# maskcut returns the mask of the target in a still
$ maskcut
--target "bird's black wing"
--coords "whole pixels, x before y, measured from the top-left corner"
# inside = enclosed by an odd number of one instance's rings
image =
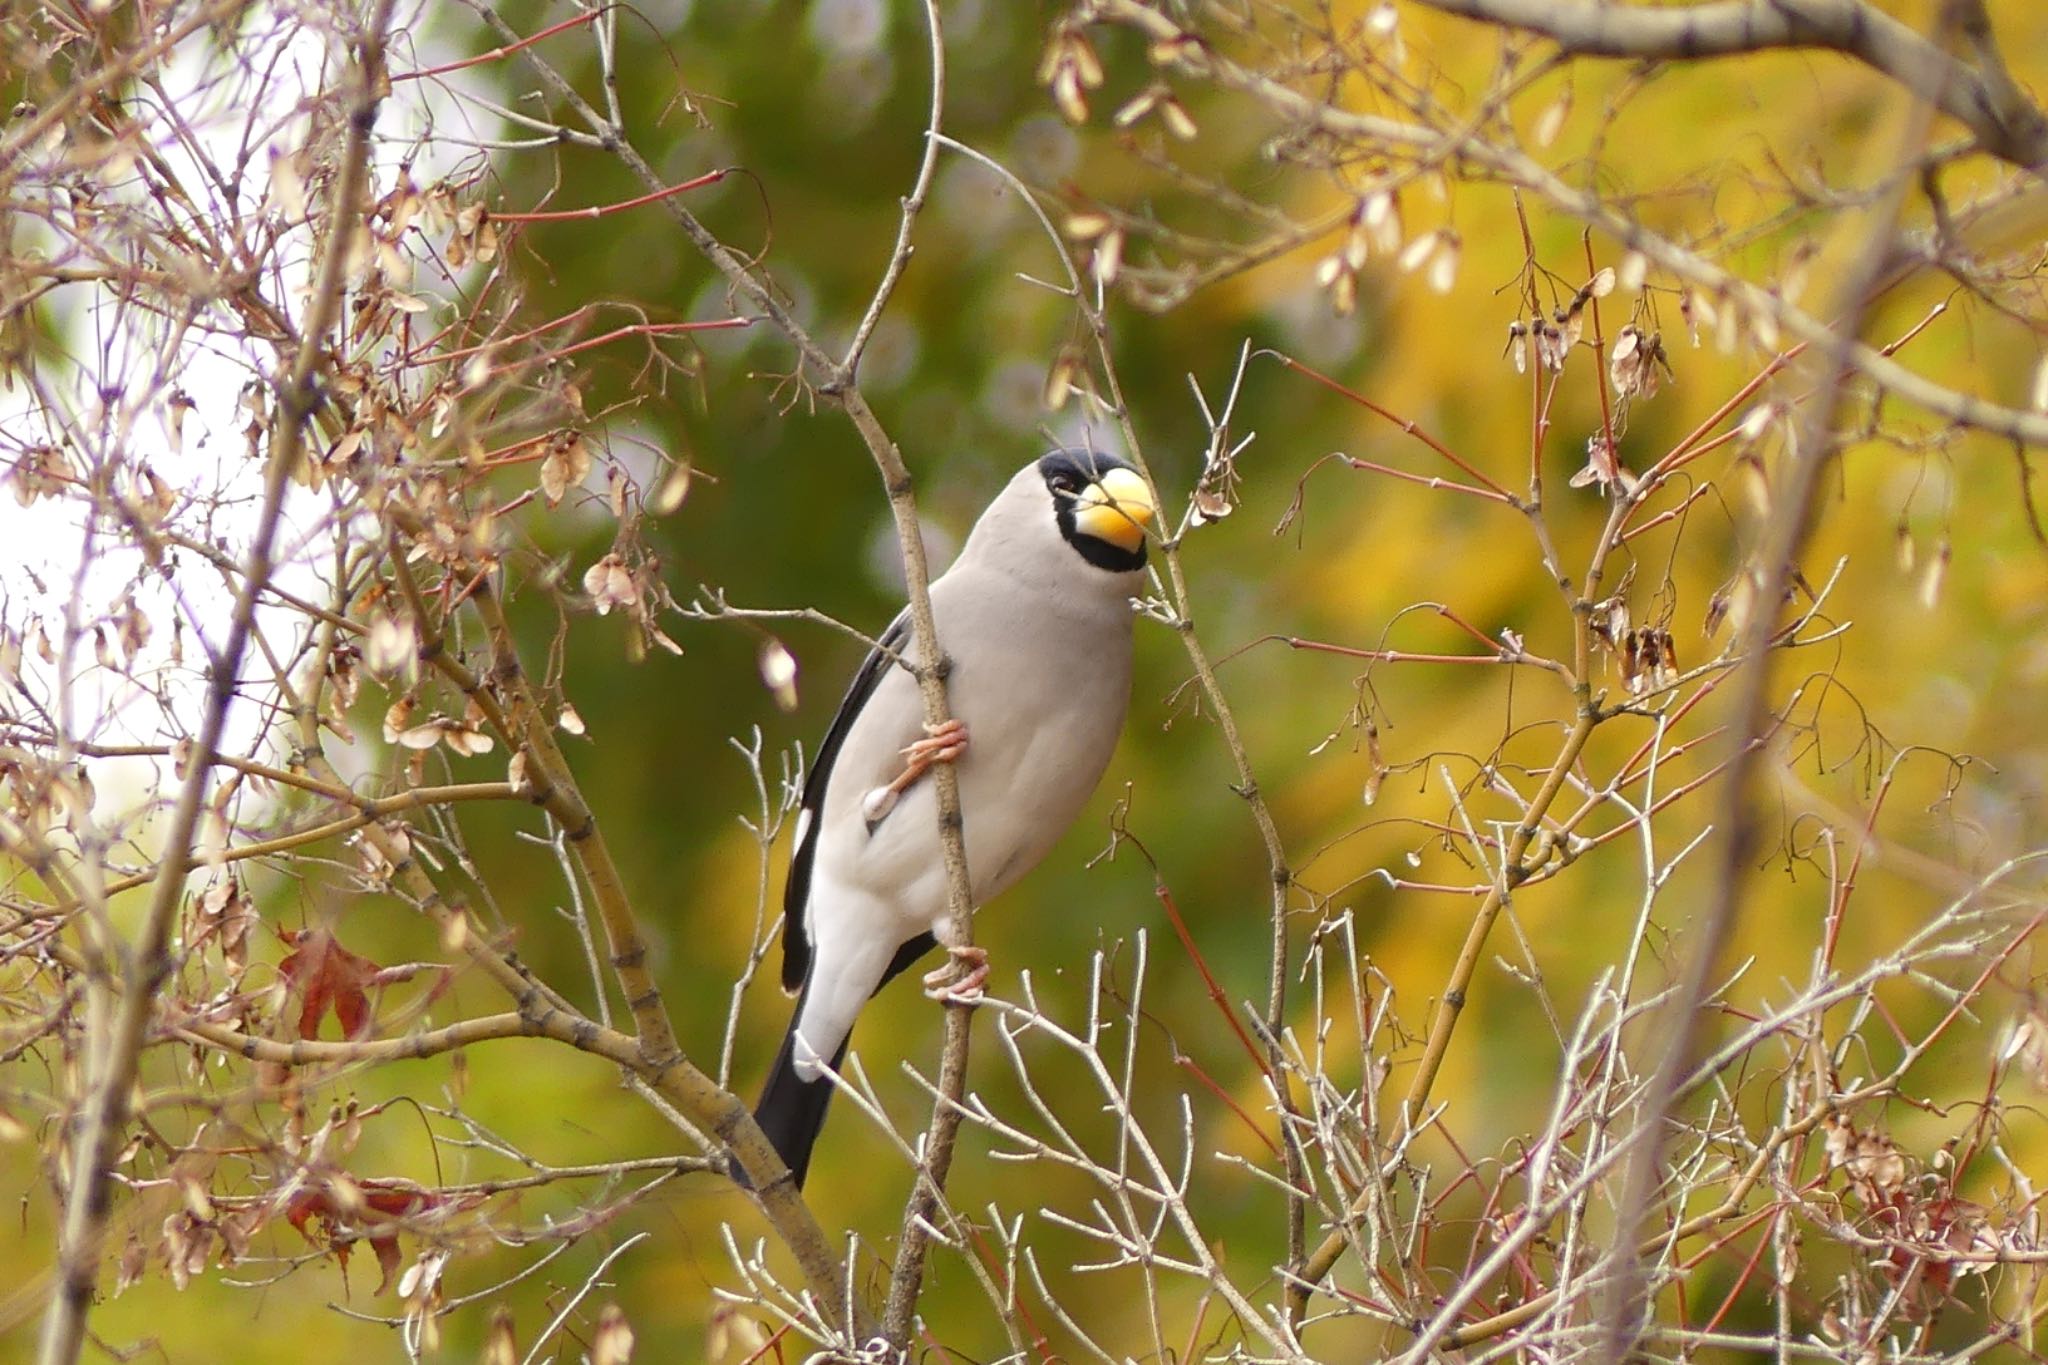
[[[825,794],[834,763],[853,724],[890,666],[906,653],[913,637],[907,607],[886,629],[854,677],[831,724],[812,759],[800,802],[799,832],[786,885],[782,981],[785,989],[794,992],[802,987],[810,965],[812,950],[805,922],[813,862],[822,819]]]

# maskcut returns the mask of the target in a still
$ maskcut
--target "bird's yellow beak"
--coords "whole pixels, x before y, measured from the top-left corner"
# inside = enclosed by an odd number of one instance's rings
[[[1143,543],[1146,528],[1156,515],[1156,505],[1144,480],[1133,470],[1118,468],[1109,471],[1082,491],[1076,500],[1075,525],[1078,531],[1127,551],[1134,551]]]

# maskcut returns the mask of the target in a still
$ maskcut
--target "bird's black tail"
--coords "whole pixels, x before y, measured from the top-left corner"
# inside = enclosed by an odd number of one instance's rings
[[[835,1082],[826,1076],[807,1082],[798,1077],[794,1057],[797,1022],[801,1017],[811,984],[807,975],[784,1038],[755,1111],[755,1120],[792,1174],[799,1190],[805,1182],[811,1153],[821,1129]],[[900,945],[876,988],[876,992],[938,945],[933,933],[925,932]],[[829,1064],[835,1073],[842,1067],[851,1035],[838,1046]],[[745,1175],[734,1163],[734,1178],[745,1184]]]
[[[813,1147],[820,1131],[834,1087],[833,1079],[821,1074],[815,1081],[805,1081],[798,1075],[795,1064],[796,1022],[803,1012],[800,999],[755,1111],[755,1120],[790,1171],[799,1189],[804,1184]],[[848,1048],[843,1041],[830,1063],[837,1072]]]

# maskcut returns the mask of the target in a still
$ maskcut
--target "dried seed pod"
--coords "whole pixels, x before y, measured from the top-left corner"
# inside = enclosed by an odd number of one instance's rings
[[[1402,249],[1397,258],[1397,266],[1403,273],[1411,273],[1426,263],[1437,248],[1439,237],[1438,232],[1433,230],[1412,240]]]
[[[1113,285],[1120,274],[1124,242],[1124,232],[1119,228],[1114,228],[1102,235],[1096,245],[1091,264],[1091,272],[1098,285],[1106,289]]]
[[[1923,571],[1919,594],[1919,600],[1922,607],[1928,609],[1935,607],[1939,602],[1952,556],[1952,545],[1945,535]]]
[[[1070,343],[1062,346],[1056,354],[1049,369],[1042,395],[1043,404],[1050,411],[1061,411],[1075,389],[1075,382],[1082,369],[1083,357],[1079,348]]]
[[[1555,142],[1572,108],[1572,90],[1568,87],[1539,116],[1532,133],[1536,146],[1547,148]]]
[[[1401,216],[1395,194],[1390,189],[1381,188],[1366,196],[1360,209],[1359,220],[1370,236],[1374,247],[1381,252],[1394,252],[1401,244]]]
[[[798,703],[797,680],[798,666],[794,655],[777,639],[771,636],[764,640],[759,653],[758,666],[763,684],[769,691],[779,709],[785,712],[794,712]]]
[[[1431,288],[1438,293],[1448,293],[1455,283],[1461,248],[1461,241],[1457,232],[1446,230],[1442,235],[1439,246],[1432,260],[1428,277]]]

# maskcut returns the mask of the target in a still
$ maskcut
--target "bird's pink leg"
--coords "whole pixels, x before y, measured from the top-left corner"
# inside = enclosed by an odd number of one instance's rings
[[[880,822],[894,807],[899,797],[936,763],[956,761],[968,749],[968,734],[964,723],[957,719],[950,719],[937,726],[925,726],[928,735],[901,750],[905,760],[905,769],[887,785],[870,791],[862,802],[863,815],[871,828]]]
[[[990,973],[989,957],[986,949],[975,945],[949,946],[947,950],[952,961],[924,975],[922,979],[927,995],[944,1003],[968,1005],[978,1003],[982,997],[984,985]]]

